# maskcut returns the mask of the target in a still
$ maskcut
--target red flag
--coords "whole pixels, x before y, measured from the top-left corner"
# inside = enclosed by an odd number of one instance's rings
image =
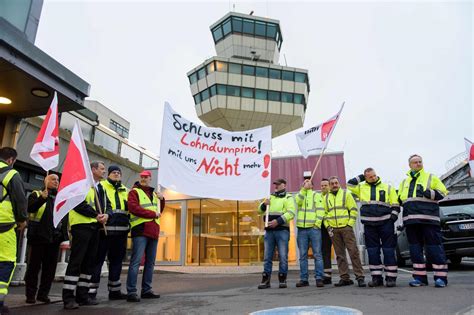
[[[30,157],[46,171],[48,171],[54,168],[58,165],[59,157],[59,139],[58,116],[58,109],[57,94],[55,90],[54,96],[49,109],[33,146]]]
[[[304,158],[306,158],[313,153],[317,153],[326,148],[330,138],[334,130],[344,106],[343,103],[338,113],[323,123],[302,132],[296,134],[297,142],[301,152]]]
[[[73,130],[71,139],[65,161],[63,171],[54,206],[53,217],[54,226],[56,227],[64,216],[72,209],[84,200],[91,187],[94,185],[89,160],[82,133],[78,121],[76,120]]]
[[[468,161],[470,168],[470,176],[474,178],[474,145],[472,142],[465,138],[465,143],[468,160]]]

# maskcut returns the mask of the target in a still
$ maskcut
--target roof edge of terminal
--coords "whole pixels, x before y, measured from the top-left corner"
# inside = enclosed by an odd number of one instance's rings
[[[280,21],[278,20],[264,17],[251,15],[232,11],[230,12],[229,12],[217,21],[210,26],[211,31],[215,26],[217,26],[218,25],[228,18],[228,17],[233,16],[250,19],[267,22],[271,22],[280,25]]]
[[[84,80],[39,48],[27,40],[27,38],[5,19],[0,16],[0,42],[2,41],[9,47],[27,58],[61,81],[68,85],[82,95],[82,97],[87,97],[90,93],[90,85]]]

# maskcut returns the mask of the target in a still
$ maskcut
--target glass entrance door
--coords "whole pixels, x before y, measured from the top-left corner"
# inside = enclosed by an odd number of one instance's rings
[[[167,202],[161,216],[160,223],[160,233],[157,252],[156,261],[160,264],[181,264],[181,218],[182,208],[181,210],[182,202]]]

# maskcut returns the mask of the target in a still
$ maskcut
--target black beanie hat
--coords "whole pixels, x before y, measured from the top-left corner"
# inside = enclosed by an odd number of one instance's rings
[[[109,176],[111,172],[115,171],[119,171],[121,174],[122,172],[119,166],[113,165],[112,165],[108,167],[108,174]]]

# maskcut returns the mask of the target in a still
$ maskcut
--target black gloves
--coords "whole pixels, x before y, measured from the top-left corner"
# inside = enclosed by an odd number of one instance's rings
[[[420,198],[424,197],[424,193],[423,186],[419,184],[418,184],[416,188],[416,197]],[[430,198],[429,196],[428,198]]]
[[[391,215],[390,219],[394,222],[396,222],[398,219],[398,215],[392,214]]]

